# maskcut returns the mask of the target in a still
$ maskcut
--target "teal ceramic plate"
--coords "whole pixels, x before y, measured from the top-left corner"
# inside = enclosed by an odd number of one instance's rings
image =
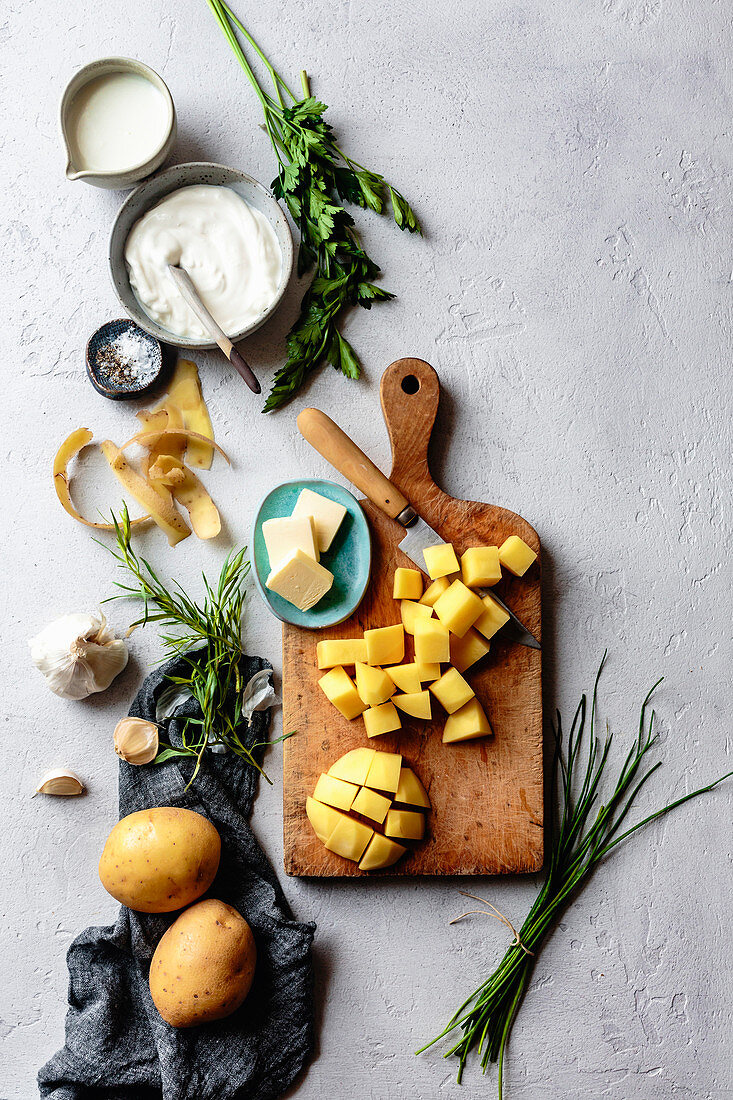
[[[305,628],[317,629],[337,624],[351,616],[361,602],[368,584],[371,564],[371,534],[366,518],[359,504],[350,492],[334,482],[324,480],[302,479],[283,483],[271,491],[260,504],[255,518],[251,542],[255,580],[260,593],[275,615],[283,621]],[[291,515],[300,492],[306,487],[343,505],[347,513],[328,551],[321,555],[321,563],[334,574],[334,583],[331,589],[313,609],[302,611],[265,587],[270,565],[262,529],[263,521]]]

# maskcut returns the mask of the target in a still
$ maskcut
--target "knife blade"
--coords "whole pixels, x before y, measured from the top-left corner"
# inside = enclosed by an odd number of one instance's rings
[[[317,408],[305,408],[297,418],[297,426],[304,438],[333,466],[388,516],[402,525],[407,533],[399,545],[401,550],[424,572],[425,564],[422,552],[426,547],[444,543],[444,539],[435,532],[418,514],[404,495],[389,480],[331,418]],[[492,591],[475,589],[483,595],[489,594],[511,617],[502,629],[503,636],[529,648],[540,649],[540,643],[501,599]]]
[[[424,548],[441,544],[445,542],[418,514],[406,529],[407,533],[398,546],[423,572],[425,567]],[[510,618],[503,628],[502,635],[504,640],[512,640],[530,648],[541,649],[540,643],[493,590],[475,588],[476,593],[482,596],[488,595],[503,608]]]

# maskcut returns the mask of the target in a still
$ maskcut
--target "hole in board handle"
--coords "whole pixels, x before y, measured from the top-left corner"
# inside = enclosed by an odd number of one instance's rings
[[[401,387],[404,392],[409,395],[414,395],[420,390],[420,381],[415,375],[410,374],[402,378]]]

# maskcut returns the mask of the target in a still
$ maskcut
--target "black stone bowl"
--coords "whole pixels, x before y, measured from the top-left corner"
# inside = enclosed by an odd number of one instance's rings
[[[168,347],[146,332],[130,319],[119,319],[105,323],[89,339],[86,351],[86,368],[89,379],[98,393],[113,400],[126,400],[140,397],[155,389],[167,375],[176,354],[175,349]],[[141,356],[137,359],[122,359],[115,354],[114,343],[119,336],[128,331],[140,342]]]

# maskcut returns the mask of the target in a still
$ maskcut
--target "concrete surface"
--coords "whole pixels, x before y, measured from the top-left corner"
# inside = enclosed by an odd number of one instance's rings
[[[308,4],[236,5],[285,74],[307,67],[345,146],[408,194],[427,227],[424,240],[411,239],[372,215],[357,219],[397,301],[349,319],[348,333],[364,358],[364,380],[352,385],[325,368],[307,389],[307,401],[330,410],[381,465],[390,461],[377,398],[381,370],[401,354],[420,355],[437,366],[446,392],[433,456],[436,475],[451,493],[490,499],[522,512],[545,543],[546,708],[573,708],[606,646],[610,652],[603,707],[615,730],[632,737],[638,701],[658,674],[662,769],[641,801],[648,808],[730,768],[731,554],[731,159],[730,8],[714,0],[594,0],[578,6],[550,0]],[[275,170],[255,99],[202,0],[44,3],[8,0],[0,15],[2,355],[6,409],[2,448],[5,509],[3,569],[2,968],[0,1099],[28,1100],[37,1068],[62,1042],[66,995],[65,947],[86,924],[112,922],[117,908],[96,880],[97,855],[116,814],[116,765],[110,734],[158,649],[153,630],[134,635],[130,668],[103,697],[76,704],[53,697],[29,662],[25,639],[59,613],[90,607],[112,592],[112,560],[57,506],[49,472],[55,445],[80,423],[118,440],[131,433],[133,408],[98,398],[84,378],[83,346],[97,324],[120,313],[105,268],[106,241],[121,195],[66,182],[55,114],[64,83],[78,66],[110,52],[138,56],[164,73],[176,102],[181,127],[176,159],[204,158],[237,165],[269,183]],[[565,915],[540,959],[510,1046],[506,1096],[531,1100],[722,1100],[733,1096],[730,1041],[731,786],[683,808],[617,853]],[[460,1092],[450,1061],[412,1054],[492,968],[508,940],[504,928],[478,919],[447,926],[464,905],[457,888],[475,888],[520,924],[541,880],[335,884],[284,881],[296,915],[318,921],[319,1053],[293,1096],[406,1100],[495,1095],[495,1080],[470,1067]],[[226,517],[230,538],[210,547],[189,540],[172,553],[156,533],[143,541],[156,566],[195,587],[200,569],[216,570],[229,543],[245,541],[259,496],[281,478],[330,472],[294,431],[298,403],[270,419],[216,356],[198,357],[218,437],[236,459],[232,472],[219,463],[207,480]],[[281,867],[281,752],[268,759],[275,784],[260,793],[254,825],[275,866]],[[265,380],[282,360],[282,336],[298,308],[295,291],[280,315],[244,349]],[[29,797],[41,772],[58,763],[75,767],[89,784],[86,798],[66,801]],[[279,661],[279,629],[253,591],[244,624],[247,649]],[[88,496],[77,490],[89,508],[116,498],[112,484]],[[123,630],[132,612],[117,604],[110,619]]]

